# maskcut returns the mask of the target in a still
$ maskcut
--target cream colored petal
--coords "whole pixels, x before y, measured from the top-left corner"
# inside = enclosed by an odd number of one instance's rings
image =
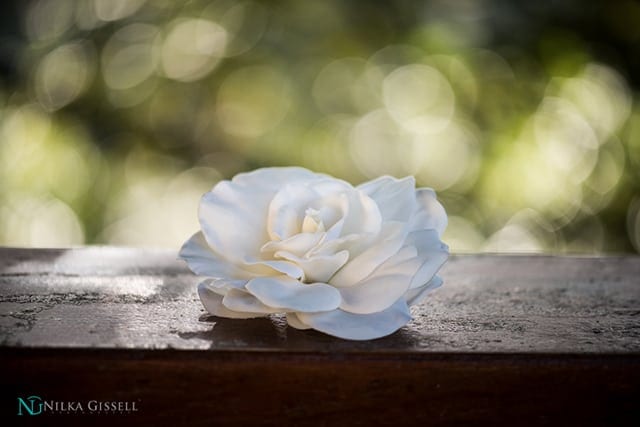
[[[446,213],[443,207],[437,199],[435,192],[431,189],[427,188],[416,189],[417,208],[411,221],[410,226],[411,231],[425,229],[433,229],[438,232],[438,236],[442,236],[442,234],[446,228],[448,221]]]
[[[344,223],[341,229],[341,236],[345,236],[351,234],[379,234],[382,224],[382,217],[378,206],[374,200],[361,191],[355,190],[345,194],[348,199],[348,209],[345,213],[344,218]]]
[[[266,277],[253,279],[247,283],[246,289],[264,304],[270,307],[276,308],[280,311],[313,312],[332,310],[338,307],[340,303],[340,293],[332,286],[322,283],[304,284],[287,276],[281,276],[277,277]]]
[[[247,282],[247,280],[216,279],[208,279],[200,284],[204,283],[208,289],[218,294],[223,296],[227,294],[231,289],[243,289]]]
[[[288,261],[274,260],[268,260],[266,261],[257,261],[249,264],[252,266],[265,266],[270,268],[273,272],[270,274],[265,274],[262,276],[278,276],[281,274],[285,274],[290,277],[294,279],[301,279],[304,275],[303,269],[294,263]]]
[[[368,276],[385,261],[398,252],[403,245],[407,232],[406,224],[398,222],[385,223],[377,241],[370,242],[369,248],[354,258],[351,258],[349,262],[331,278],[330,283],[335,286],[340,287],[352,286],[359,282]]]
[[[302,322],[299,318],[295,313],[290,312],[286,314],[286,317],[288,325],[296,329],[303,330],[310,329],[311,327]]]
[[[377,313],[367,314],[357,314],[349,313],[339,309],[322,313],[297,313],[297,315],[303,323],[319,331],[341,338],[355,340],[367,340],[374,339],[386,336],[394,332],[403,326],[411,320],[411,315],[404,299],[400,299],[383,311]]]
[[[417,251],[412,247],[405,247],[386,261],[369,276],[360,282],[352,286],[339,288],[342,298],[340,309],[351,313],[366,314],[382,311],[391,305],[406,293],[416,272],[422,264],[422,260],[416,257]]]
[[[223,277],[232,278],[248,278],[255,277],[254,274],[233,264],[222,256],[214,252],[208,245],[202,233],[198,232],[185,242],[179,253],[180,258],[186,261],[190,269],[195,273],[199,275],[221,278]]]
[[[222,300],[222,304],[227,308],[236,312],[256,313],[267,314],[278,313],[284,311],[279,309],[268,306],[259,301],[255,296],[243,289],[230,289]]]
[[[223,305],[223,296],[217,293],[208,286],[209,281],[203,281],[198,286],[198,294],[203,305],[209,314],[221,317],[237,319],[243,319],[261,317],[265,316],[265,313],[251,312],[240,312],[231,310]]]
[[[316,179],[321,176],[302,168],[266,168],[234,176],[233,181],[221,181],[209,192],[204,195],[200,204],[198,216],[205,239],[213,250],[236,264],[259,260],[260,248],[270,239],[267,230],[267,221],[269,205],[272,199],[281,187],[287,183]]]
[[[273,254],[278,251],[285,251],[296,255],[297,256],[302,257],[317,246],[325,237],[325,233],[299,233],[287,239],[278,241],[271,241],[267,243],[261,248],[261,252],[265,254]]]
[[[304,278],[305,282],[319,282],[324,283],[328,282],[335,272],[341,268],[347,261],[349,257],[349,252],[345,250],[332,255],[323,255],[313,256],[308,258],[304,257],[299,257],[293,254],[283,251],[279,251],[274,255],[288,260],[300,267],[304,272]]]
[[[212,191],[205,194],[201,201],[199,211],[199,218],[203,233],[210,247],[238,265],[247,260],[254,260],[258,258],[260,247],[269,239],[266,230],[267,205],[271,195],[254,188],[242,188],[228,181],[224,181],[217,184]]]
[[[415,180],[412,176],[401,179],[397,179],[389,176],[383,176],[368,182],[364,183],[357,187],[375,201],[380,211],[383,221],[400,221],[405,222],[409,221],[416,208],[416,199]]]
[[[419,287],[425,284],[432,279],[432,278],[446,261],[449,255],[447,245],[441,242],[435,229],[429,230],[420,230],[409,233],[405,242],[406,245],[410,245],[416,248],[418,252],[418,257],[422,259],[422,264],[412,280],[411,288]]]
[[[287,239],[301,232],[305,209],[312,201],[320,197],[318,193],[307,183],[292,183],[285,186],[277,191],[269,205],[268,212],[267,230],[271,239],[277,241]]]

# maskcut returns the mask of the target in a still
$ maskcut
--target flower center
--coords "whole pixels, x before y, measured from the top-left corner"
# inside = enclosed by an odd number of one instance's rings
[[[305,216],[303,220],[302,228],[302,232],[308,233],[323,232],[325,231],[325,226],[320,211],[312,208],[307,208],[305,212]]]

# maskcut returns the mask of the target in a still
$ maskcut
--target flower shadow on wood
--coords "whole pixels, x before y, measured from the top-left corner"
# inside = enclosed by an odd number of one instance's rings
[[[198,321],[212,324],[210,329],[206,331],[182,332],[178,335],[184,339],[197,339],[209,341],[212,350],[229,348],[251,350],[270,349],[268,350],[329,352],[373,351],[378,347],[387,350],[392,349],[405,350],[415,347],[419,341],[409,327],[405,327],[386,337],[374,340],[358,341],[346,340],[330,336],[314,330],[298,330],[287,325],[284,315],[273,315],[269,317],[252,319],[230,319],[207,315],[202,315]]]

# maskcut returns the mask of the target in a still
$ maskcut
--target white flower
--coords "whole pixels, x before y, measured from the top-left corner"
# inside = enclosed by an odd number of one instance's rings
[[[448,247],[439,240],[447,222],[446,213],[431,189],[415,189],[415,178],[397,179],[385,176],[354,187],[346,182],[301,168],[267,168],[237,175],[230,181],[221,181],[201,199],[198,217],[202,228],[183,245],[180,255],[196,274],[210,277],[199,284],[198,292],[205,309],[213,315],[230,318],[249,318],[266,316],[272,313],[285,313],[289,326],[300,329],[312,328],[341,338],[360,340],[378,338],[392,333],[411,320],[409,306],[420,302],[427,292],[440,286],[443,281],[435,274],[448,257]]]

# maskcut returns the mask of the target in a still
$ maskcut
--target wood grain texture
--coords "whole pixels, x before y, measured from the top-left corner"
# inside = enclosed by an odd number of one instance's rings
[[[390,337],[364,342],[344,341],[315,332],[289,329],[282,318],[243,320],[220,319],[205,315],[195,294],[195,279],[171,251],[112,248],[86,248],[70,250],[36,250],[0,248],[0,377],[3,383],[1,417],[14,417],[17,397],[35,394],[51,399],[137,400],[139,412],[126,415],[56,415],[41,419],[52,423],[145,425],[163,419],[175,425],[383,425],[405,423],[424,425],[635,425],[640,418],[640,257],[454,256],[441,272],[446,284],[414,310],[414,321]]]
[[[587,258],[536,256],[454,256],[443,269],[444,286],[431,294],[421,306],[414,308],[414,320],[406,327],[388,337],[368,342],[351,342],[329,337],[314,331],[301,331],[288,328],[282,318],[243,320],[221,319],[207,316],[198,300],[195,288],[199,279],[191,274],[173,252],[114,248],[86,248],[73,250],[0,249],[0,342],[11,347],[177,348],[182,349],[292,351],[443,352],[536,352],[585,353],[640,352],[640,257]]]

